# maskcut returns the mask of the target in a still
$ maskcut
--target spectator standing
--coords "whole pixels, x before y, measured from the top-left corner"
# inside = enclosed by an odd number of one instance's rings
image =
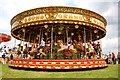
[[[112,62],[112,56],[110,52],[109,51],[108,63],[111,64]]]
[[[115,64],[116,64],[116,60],[115,55],[112,51],[112,56],[111,54],[112,58],[112,63]]]
[[[6,64],[5,60],[6,56],[5,54],[6,50],[4,50],[2,54],[2,63],[5,64]]]
[[[118,64],[120,64],[120,52],[118,52],[118,57],[117,55],[118,60]]]
[[[105,60],[108,65],[108,55],[105,55]]]

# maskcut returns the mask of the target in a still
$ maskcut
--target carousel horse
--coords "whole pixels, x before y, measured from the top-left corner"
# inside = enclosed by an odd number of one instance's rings
[[[73,45],[72,45],[68,47],[66,52],[65,53],[65,57],[68,57],[69,56],[71,60],[73,55],[73,54],[77,53],[77,51],[74,47]]]
[[[72,44],[69,49],[69,51],[70,49],[72,53],[77,53],[77,51]]]
[[[60,42],[60,49],[59,47],[58,52],[60,52],[64,50],[64,46],[62,42]]]
[[[51,47],[50,49],[50,46],[44,46],[46,47],[40,46],[37,50],[39,53],[45,56],[46,56],[46,54],[49,50],[50,52]]]
[[[60,49],[58,49],[58,53],[64,53],[64,57],[67,58],[69,56],[71,58],[72,58],[72,54],[75,53],[77,53],[77,50],[73,48],[75,47],[72,45],[68,47],[67,45],[62,45],[64,44],[60,43]]]
[[[75,40],[74,39],[75,46],[77,50],[77,55],[76,53],[77,57],[77,58],[81,59],[82,56],[84,59],[85,56],[84,51],[85,53],[85,49],[81,41],[79,42],[78,42]]]
[[[76,53],[77,51],[74,47],[73,45],[72,45],[68,47],[68,46],[65,48],[63,44],[64,43],[60,43],[60,49],[58,49],[58,52],[60,52],[66,49],[66,50],[69,50],[73,52],[71,53]]]
[[[43,52],[43,48],[40,48],[39,50],[38,48],[38,52],[43,55],[46,56],[45,52]]]
[[[32,45],[33,46],[29,48],[28,52],[30,55],[31,56],[36,59],[40,56],[37,55],[37,51],[36,48]]]
[[[85,50],[84,46],[83,46],[82,42],[78,42],[75,40],[74,39],[75,46],[77,49],[84,52]]]
[[[30,51],[28,52],[31,54],[33,54],[35,51],[33,47],[32,47]]]

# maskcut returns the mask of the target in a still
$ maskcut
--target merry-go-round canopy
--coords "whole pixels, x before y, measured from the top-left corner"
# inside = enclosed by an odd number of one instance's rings
[[[2,42],[6,42],[11,40],[11,36],[3,33],[0,33],[0,44]]]
[[[84,36],[84,29],[86,32],[86,41],[88,41],[91,37],[92,41],[94,41],[104,37],[106,34],[106,28],[107,22],[105,18],[99,14],[95,12],[88,10],[80,8],[73,7],[55,6],[50,6],[48,7],[42,7],[29,10],[22,12],[13,17],[11,21],[11,25],[12,27],[11,32],[12,36],[20,40],[26,41],[29,42],[38,42],[38,38],[41,36],[42,36],[46,39],[50,37],[51,35],[51,30],[53,26],[53,39],[56,39],[55,36],[58,38],[64,38],[65,35],[66,37],[66,29],[68,32],[68,36],[67,34],[68,38],[69,36],[73,38],[71,39],[77,39],[77,36],[80,35]],[[43,32],[40,32],[41,31]]]

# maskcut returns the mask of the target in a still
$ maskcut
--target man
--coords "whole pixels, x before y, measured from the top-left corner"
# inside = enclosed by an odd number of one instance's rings
[[[6,57],[5,53],[6,55],[6,50],[4,50],[2,54],[2,63],[5,64],[6,64],[5,59]]]
[[[112,51],[112,63],[115,64],[116,64],[116,58],[114,53]]]

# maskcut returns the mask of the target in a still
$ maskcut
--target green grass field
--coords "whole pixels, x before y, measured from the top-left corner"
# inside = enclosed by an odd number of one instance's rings
[[[39,71],[27,70],[23,70],[13,69],[7,66],[9,65],[5,64],[0,66],[2,66],[2,67],[0,71],[2,70],[2,76],[0,77],[5,78],[118,78],[118,64],[112,65],[113,64],[108,65],[108,67],[106,68],[94,70],[81,71],[77,71],[61,72],[56,72],[52,71],[54,72],[43,71]]]

